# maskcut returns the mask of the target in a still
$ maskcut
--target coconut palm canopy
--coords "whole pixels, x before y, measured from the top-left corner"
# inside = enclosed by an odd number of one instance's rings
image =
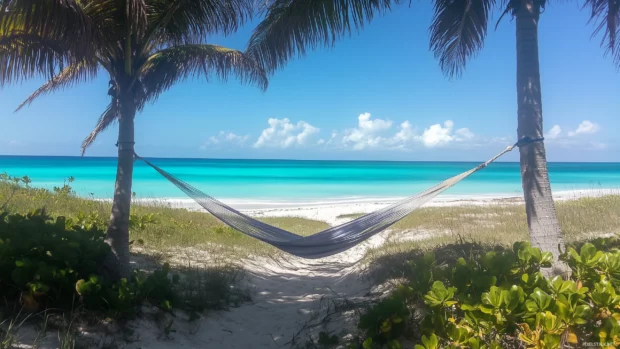
[[[267,85],[266,75],[259,65],[239,51],[205,43],[210,35],[232,33],[251,16],[251,1],[241,0],[10,0],[3,3],[0,44],[1,63],[0,82],[7,83],[41,74],[52,78],[31,95],[18,109],[30,103],[39,96],[95,78],[98,73],[107,73],[110,78],[110,103],[99,119],[93,132],[84,140],[83,151],[92,144],[98,134],[111,125],[121,114],[120,100],[131,96],[138,112],[173,85],[189,77],[201,75],[206,78],[213,76],[226,80],[232,73],[242,81],[256,84],[265,89]]]
[[[265,18],[256,28],[248,44],[248,53],[254,56],[268,71],[272,72],[282,67],[291,59],[304,56],[307,51],[322,46],[332,47],[337,40],[362,28],[376,16],[381,15],[399,5],[415,6],[414,2],[402,0],[270,0],[264,7]],[[430,47],[439,61],[442,71],[449,76],[457,76],[461,74],[468,61],[482,49],[489,27],[499,23],[489,21],[493,12],[502,13],[502,17],[514,14],[521,0],[434,0],[434,17],[429,29],[430,33]],[[620,0],[587,0],[582,7],[591,12],[591,20],[595,25],[593,35],[602,35],[602,45],[613,57],[614,63],[620,67]],[[544,8],[545,0],[538,0]]]

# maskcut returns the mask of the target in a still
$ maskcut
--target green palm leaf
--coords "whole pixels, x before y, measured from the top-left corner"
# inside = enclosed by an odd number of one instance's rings
[[[92,3],[96,1],[56,0],[4,0],[2,6],[3,10],[0,14],[0,30],[4,33],[9,34],[14,31],[35,34],[46,38],[64,42],[74,50],[79,48],[85,50],[89,49],[96,35],[96,27],[92,20],[84,11],[83,3]]]
[[[155,0],[149,2],[151,9],[149,17],[148,41],[154,40],[161,45],[165,44],[169,45],[187,43],[202,43],[209,34],[218,33],[226,35],[235,31],[251,16],[253,8],[251,0]]]
[[[272,0],[266,8],[266,18],[258,25],[250,39],[247,52],[263,66],[267,71],[271,72],[281,67],[296,55],[304,56],[307,50],[316,48],[320,45],[331,46],[340,38],[356,30],[360,29],[376,15],[390,10],[393,4],[401,4],[403,0]]]
[[[202,76],[208,79],[212,75],[226,81],[230,75],[234,74],[243,82],[257,83],[263,90],[267,88],[268,82],[265,72],[256,62],[241,52],[215,45],[181,45],[162,50],[150,56],[139,71],[140,81],[145,91],[143,99],[138,104],[143,106],[147,101],[153,101],[163,92],[178,82],[194,76]]]
[[[596,22],[596,27],[593,36],[603,32],[603,37],[600,45],[603,46],[607,49],[606,53],[611,53],[615,64],[620,68],[620,0],[587,0],[584,4],[584,8],[590,8],[591,13],[591,17],[590,21]]]
[[[20,33],[13,33],[9,35],[0,35],[0,86],[41,75],[49,77],[53,76],[59,65],[62,65],[65,60],[63,53],[63,47],[56,42],[44,39],[36,35]]]
[[[94,142],[99,134],[104,131],[115,122],[118,116],[118,107],[115,99],[108,106],[104,112],[100,117],[97,124],[93,130],[83,141],[81,147],[81,154],[84,155],[88,147],[90,147]]]
[[[482,49],[487,32],[489,16],[497,0],[434,0],[434,17],[430,29],[430,47],[439,61],[442,71],[449,76],[459,76],[466,66],[468,60],[474,56]]]
[[[78,83],[91,80],[95,78],[97,73],[97,64],[85,60],[81,62],[73,64],[65,68],[58,74],[38,89],[32,94],[15,110],[18,111],[42,95],[50,93],[54,91],[76,85]]]

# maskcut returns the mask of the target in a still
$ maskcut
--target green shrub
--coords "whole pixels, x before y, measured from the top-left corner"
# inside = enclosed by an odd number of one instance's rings
[[[81,279],[96,273],[96,268],[105,258],[110,250],[108,245],[104,243],[104,233],[96,228],[84,229],[78,226],[70,226],[72,222],[60,217],[53,221],[41,209],[24,216],[19,214],[8,215],[7,213],[0,214],[0,281],[3,295],[15,297],[21,295],[22,302],[30,308],[38,308],[38,306],[66,306],[72,303],[76,282]]]
[[[167,311],[178,301],[174,287],[178,280],[178,276],[169,277],[169,265],[150,274],[135,270],[130,280],[124,279],[113,283],[103,277],[98,270],[110,252],[110,248],[104,241],[105,234],[100,228],[99,218],[92,215],[80,215],[74,220],[59,217],[53,220],[41,209],[25,215],[0,213],[0,296],[10,301],[20,302],[26,308],[33,311],[50,307],[66,309],[81,305],[88,309],[109,311],[114,315],[131,314],[139,304],[147,300]]]
[[[418,334],[416,349],[455,348],[559,348],[561,343],[577,346],[587,342],[596,342],[607,348],[615,348],[620,344],[620,252],[614,239],[599,239],[576,248],[570,247],[562,257],[572,269],[572,278],[566,281],[559,276],[549,280],[540,273],[540,268],[550,266],[552,254],[544,253],[524,242],[515,243],[512,250],[495,251],[438,262],[432,252],[410,261],[407,277],[409,281],[369,310],[360,320],[359,326],[366,334],[364,348],[401,348],[397,339],[405,335],[413,338]]]

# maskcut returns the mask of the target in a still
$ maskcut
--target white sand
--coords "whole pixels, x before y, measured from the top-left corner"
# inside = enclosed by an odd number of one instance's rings
[[[121,340],[118,335],[105,337],[100,334],[84,334],[103,343],[115,337],[117,348],[211,348],[215,349],[226,348],[289,348],[294,344],[302,346],[309,337],[325,330],[342,338],[354,335],[356,330],[356,320],[354,311],[331,316],[324,326],[319,326],[329,311],[329,305],[347,299],[357,302],[367,301],[377,296],[377,290],[370,290],[371,285],[361,276],[361,266],[359,261],[369,247],[382,245],[390,232],[384,232],[341,254],[317,260],[305,260],[294,257],[278,260],[263,258],[250,258],[242,263],[244,267],[250,274],[249,284],[255,291],[252,303],[227,311],[207,313],[199,320],[189,324],[186,314],[179,314],[174,320],[173,331],[167,339],[163,330],[169,318],[162,320],[155,312],[146,310],[146,316],[127,325],[135,334]],[[255,216],[295,216],[325,221],[336,225],[347,220],[337,217],[344,214],[366,213],[388,205],[397,199],[393,198],[322,203],[293,207],[288,204],[277,206],[246,205],[244,211]],[[520,198],[508,196],[494,196],[473,198],[455,197],[434,200],[429,206],[470,205],[486,205],[496,203],[520,203]],[[594,191],[562,192],[553,194],[558,201],[588,196],[599,196],[618,192],[598,190]],[[409,240],[423,239],[429,232],[407,232],[402,238]],[[197,209],[186,200],[169,202],[171,206],[179,206],[191,209]],[[199,259],[208,260],[206,252],[193,249],[192,254]],[[177,262],[184,263],[184,255],[179,253]]]
[[[353,299],[358,301],[368,293],[370,285],[360,279],[356,263],[368,246],[381,244],[385,237],[378,235],[364,244],[339,255],[319,260],[304,260],[292,257],[276,261],[263,258],[246,261],[244,266],[251,274],[250,284],[256,292],[252,303],[233,310],[208,314],[198,325],[199,329],[195,335],[188,333],[193,326],[180,322],[172,344],[151,339],[144,339],[128,348],[172,348],[171,344],[192,348],[268,348],[289,347],[297,337],[297,344],[304,344],[309,334],[316,334],[324,329],[319,326],[299,333],[305,326],[319,323],[326,311],[331,300]],[[354,333],[356,324],[353,318],[344,316],[332,321],[331,328],[337,328],[335,334],[340,337]]]

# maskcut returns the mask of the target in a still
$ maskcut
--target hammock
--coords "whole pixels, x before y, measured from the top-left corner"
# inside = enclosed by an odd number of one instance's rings
[[[311,236],[303,237],[260,221],[242,213],[206,194],[135,154],[136,159],[140,159],[167,179],[207,211],[220,220],[231,227],[247,235],[262,241],[290,254],[309,259],[319,258],[337,254],[353,247],[389,227],[438,195],[474,173],[486,167],[501,156],[519,146],[542,140],[536,139],[524,138],[489,160],[470,170],[446,180],[422,192],[374,212],[365,215],[344,224],[327,229]]]

